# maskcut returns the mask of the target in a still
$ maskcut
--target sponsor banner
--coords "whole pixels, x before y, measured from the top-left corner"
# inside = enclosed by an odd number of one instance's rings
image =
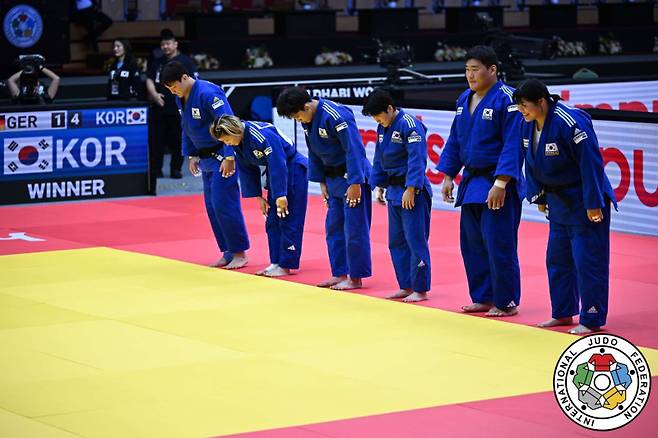
[[[628,82],[558,85],[548,86],[550,92],[559,95],[568,105],[583,108],[593,108],[609,110],[620,110],[658,113],[658,81],[638,81],[636,82]]]
[[[147,108],[143,107],[119,108],[77,109],[23,113],[0,113],[0,146],[2,150],[2,169],[0,173],[1,203],[36,202],[47,200],[80,199],[87,197],[121,196],[145,194],[147,190],[146,183],[133,186],[131,190],[105,189],[101,194],[100,185],[94,178],[108,175],[131,174],[148,174],[148,151]],[[66,182],[91,180],[90,192],[85,184],[78,189]],[[24,185],[45,181],[56,185],[43,185],[43,195],[39,185]],[[13,190],[20,186],[20,197]],[[15,185],[18,180],[22,185]]]
[[[619,203],[619,211],[613,213],[611,226],[613,230],[658,236],[658,124],[594,120],[594,125],[606,166],[605,169],[613,187]],[[442,201],[440,190],[444,178],[435,169],[448,136],[455,112],[421,109],[405,108],[407,112],[419,119],[427,126],[428,160],[427,174],[434,191],[433,208],[444,210],[454,210],[453,206]],[[365,145],[368,158],[372,162],[377,139],[376,124],[372,118],[361,115],[361,107],[349,106],[353,111]],[[301,125],[275,116],[275,123],[281,131],[296,139],[298,150],[306,156],[308,152],[304,135]],[[544,215],[537,211],[536,207],[524,202],[523,218],[538,221],[546,221]],[[320,193],[319,186],[311,183],[308,190],[312,193]],[[459,175],[454,181],[458,186],[460,179]]]

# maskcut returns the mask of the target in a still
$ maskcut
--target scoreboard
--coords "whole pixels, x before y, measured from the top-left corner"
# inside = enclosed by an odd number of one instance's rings
[[[135,106],[50,109],[46,106],[35,107],[39,111],[25,111],[26,107],[15,107],[0,109],[0,144],[2,148],[2,171],[0,175],[0,205],[140,195],[148,194],[148,144],[147,107]]]

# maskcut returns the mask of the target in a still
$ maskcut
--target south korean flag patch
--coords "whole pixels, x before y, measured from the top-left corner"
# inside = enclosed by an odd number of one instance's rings
[[[212,109],[217,109],[222,106],[224,105],[224,101],[218,98],[219,97],[214,97],[212,104]]]
[[[493,109],[489,108],[485,108],[484,110],[483,108],[482,119],[485,120],[492,120],[493,118]]]
[[[575,144],[577,144],[588,137],[586,132],[579,130],[581,129],[576,128],[574,132],[574,135],[573,140]]]
[[[407,139],[407,142],[410,143],[420,142],[422,138],[421,137],[416,131],[412,131],[411,135],[410,133]]]
[[[192,118],[195,119],[201,119],[200,110],[201,109],[192,107],[191,110]]]
[[[558,156],[559,152],[558,147],[556,143],[546,143],[545,148],[545,156]]]
[[[262,158],[265,155],[259,150],[253,150],[253,152],[254,156],[258,159]]]
[[[322,138],[328,138],[328,134],[326,130],[322,128],[319,128],[318,131],[319,136]]]
[[[391,139],[392,142],[401,143],[402,143],[402,140],[401,135],[399,131],[393,131]]]

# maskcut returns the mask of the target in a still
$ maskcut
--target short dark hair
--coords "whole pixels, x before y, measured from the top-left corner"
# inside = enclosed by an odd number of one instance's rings
[[[161,30],[160,35],[160,41],[170,40],[174,40],[176,39],[174,34],[172,30],[168,28],[166,28]]]
[[[182,80],[183,75],[190,75],[189,73],[183,64],[177,61],[171,61],[164,66],[161,72],[160,77],[161,82],[166,86],[178,81]]]
[[[495,51],[492,47],[488,46],[481,45],[477,45],[468,50],[466,57],[466,61],[473,59],[478,60],[488,68],[495,64],[497,67],[499,62]]]
[[[304,110],[304,105],[312,100],[312,99],[306,90],[301,87],[291,87],[284,90],[277,99],[276,105],[278,114],[283,117],[290,117],[294,114]]]
[[[546,99],[547,102],[560,100],[560,97],[556,95],[551,95],[546,85],[537,79],[531,78],[520,84],[513,94],[513,100],[518,104],[525,100],[530,102],[537,103],[542,98]]]
[[[396,107],[391,94],[386,90],[382,88],[377,88],[371,92],[369,96],[365,100],[362,111],[363,116],[375,116],[388,110],[389,105],[395,109]]]

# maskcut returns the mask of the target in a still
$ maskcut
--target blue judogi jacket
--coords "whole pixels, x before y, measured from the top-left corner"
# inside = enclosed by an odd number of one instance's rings
[[[181,116],[182,136],[182,156],[198,156],[200,149],[212,147],[219,144],[223,146],[217,153],[222,156],[235,156],[232,148],[219,142],[210,135],[209,128],[215,118],[225,114],[234,114],[222,88],[212,83],[202,80],[196,80],[184,107],[180,98],[176,99]],[[202,160],[201,166],[204,167],[204,161],[212,160],[218,162],[213,158]]]
[[[326,182],[325,167],[333,167],[346,166],[346,181],[348,185],[366,183],[370,176],[371,166],[366,156],[365,148],[352,111],[346,107],[328,100],[320,99],[317,110],[311,122],[302,124],[306,137],[309,153],[309,180],[316,182]]]
[[[264,168],[267,176],[267,188],[272,199],[276,199],[283,196],[287,196],[288,180],[289,174],[288,163],[298,163],[307,166],[307,159],[297,151],[291,140],[281,133],[271,123],[244,121],[245,128],[243,140],[235,149],[243,198],[262,196],[262,189],[261,168]]]
[[[460,95],[457,101],[456,112],[448,139],[441,155],[437,170],[454,178],[464,166],[465,170],[458,191],[455,206],[485,203],[489,191],[493,183],[491,176],[508,175],[514,180],[519,198],[523,199],[524,187],[524,180],[521,170],[522,156],[520,150],[520,126],[522,118],[512,98],[514,90],[499,80],[487,93],[471,115],[469,111],[470,96],[475,93],[469,89]],[[476,169],[491,169],[488,176],[473,176]]]
[[[431,197],[432,193],[430,182],[426,175],[427,155],[426,130],[422,123],[401,109],[388,128],[378,125],[377,134],[378,134],[370,181],[372,185],[387,189],[385,198],[394,205],[400,205],[406,187],[412,186],[420,190],[425,189]],[[391,178],[402,177],[404,184],[391,184]]]
[[[522,147],[526,162],[527,198],[531,203],[548,204],[550,219],[562,224],[577,224],[588,223],[586,209],[604,208],[609,200],[617,207],[613,190],[604,170],[603,160],[589,114],[582,110],[570,107],[560,102],[550,104],[549,109],[536,149],[532,148],[535,128],[535,122],[522,122]]]

